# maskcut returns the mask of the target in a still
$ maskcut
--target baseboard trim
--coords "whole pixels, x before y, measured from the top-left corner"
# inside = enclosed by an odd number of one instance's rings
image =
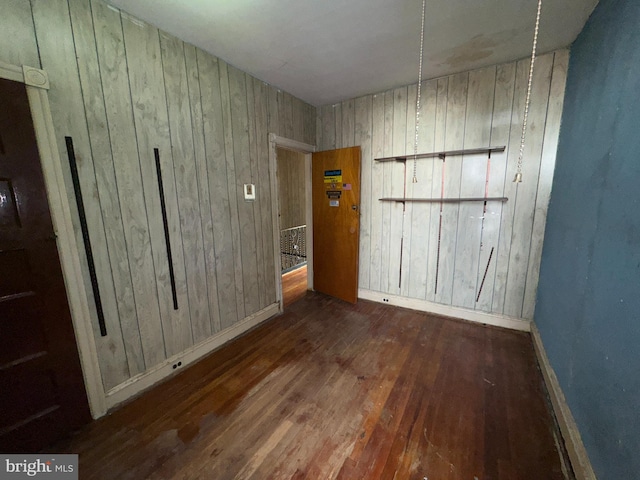
[[[274,303],[224,330],[219,332],[200,343],[166,360],[162,363],[142,373],[131,378],[107,392],[106,397],[107,408],[111,409],[152,387],[163,380],[197,361],[217,348],[268,319],[279,313],[279,303]],[[173,366],[181,361],[181,366],[174,369]]]
[[[534,348],[552,404],[554,411],[565,445],[574,474],[577,480],[597,480],[592,468],[588,454],[583,444],[579,430],[564,396],[556,375],[549,361],[536,325],[532,323],[531,332]]]
[[[457,318],[473,322],[496,326],[521,331],[529,332],[531,321],[510,316],[492,314],[463,308],[439,304],[425,300],[411,298],[363,289],[358,289],[358,297],[364,299],[386,304],[403,307],[449,317]]]

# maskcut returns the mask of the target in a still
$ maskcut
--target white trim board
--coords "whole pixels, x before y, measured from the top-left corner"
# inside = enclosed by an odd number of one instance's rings
[[[167,359],[163,362],[142,373],[131,378],[107,392],[106,397],[107,408],[111,409],[139,395],[174,374],[182,371],[186,367],[196,362],[226,343],[279,313],[279,303],[274,303],[268,306],[226,329],[219,332],[200,343],[186,350]],[[173,367],[180,361],[180,366]]]
[[[71,213],[63,177],[63,169],[57,145],[47,92],[49,85],[47,73],[43,70],[27,66],[20,67],[0,62],[0,78],[23,83],[26,87],[45,185],[66,291],[70,311],[89,405],[92,417],[97,418],[106,413],[106,406],[96,346],[91,327],[88,301],[81,272],[80,253],[74,234]]]
[[[478,323],[506,328],[514,330],[529,332],[531,323],[529,320],[522,319],[503,315],[499,315],[436,303],[425,300],[411,298],[363,289],[358,289],[358,297],[364,299],[386,304],[402,307],[439,315],[456,318]]]
[[[531,334],[535,351],[551,401],[556,418],[558,422],[573,471],[577,480],[597,480],[592,468],[588,454],[583,444],[579,430],[568,405],[554,370],[549,361],[536,325],[532,321],[531,328]]]
[[[106,413],[103,388],[96,346],[90,322],[91,317],[80,264],[80,251],[75,239],[70,208],[65,191],[62,166],[56,143],[54,129],[46,90],[27,85],[27,92],[31,108],[34,127],[36,134],[42,169],[47,187],[47,194],[57,242],[57,247],[63,274],[69,306],[82,368],[89,406],[93,418],[98,418]]]
[[[15,81],[21,83],[26,83],[24,80],[24,72],[22,68],[0,61],[0,78]]]

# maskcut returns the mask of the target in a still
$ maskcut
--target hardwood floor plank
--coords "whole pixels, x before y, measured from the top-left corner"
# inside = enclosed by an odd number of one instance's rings
[[[263,324],[120,409],[90,425],[73,438],[52,447],[51,451],[80,453],[80,477],[84,479],[324,479],[493,479],[563,479],[560,461],[529,335],[478,325],[365,301],[353,305],[310,291],[282,315]]]
[[[307,289],[307,265],[305,265],[282,275],[282,284],[283,300],[284,308],[303,297],[306,293]]]

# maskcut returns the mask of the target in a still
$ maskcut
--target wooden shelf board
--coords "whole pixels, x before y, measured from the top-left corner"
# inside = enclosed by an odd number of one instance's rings
[[[503,146],[472,149],[454,150],[419,154],[415,155],[415,159],[435,158],[439,158],[443,159],[450,156],[472,155],[485,153],[487,154],[495,152],[504,152],[505,148],[504,144]],[[374,159],[379,162],[388,162],[392,161],[403,162],[414,158],[414,155],[404,155],[402,156],[398,156],[380,158]]]
[[[500,202],[504,202],[508,201],[508,197],[489,197],[459,198],[394,198],[388,197],[386,198],[380,198],[379,201],[405,202],[432,203],[452,203],[473,202],[496,201]]]

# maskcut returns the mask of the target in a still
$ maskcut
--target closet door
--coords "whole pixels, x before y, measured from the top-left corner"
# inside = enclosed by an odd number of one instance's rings
[[[57,248],[26,90],[24,84],[0,79],[0,97],[3,107],[0,111],[0,408],[0,452],[35,452],[90,420],[89,411],[70,312]]]

